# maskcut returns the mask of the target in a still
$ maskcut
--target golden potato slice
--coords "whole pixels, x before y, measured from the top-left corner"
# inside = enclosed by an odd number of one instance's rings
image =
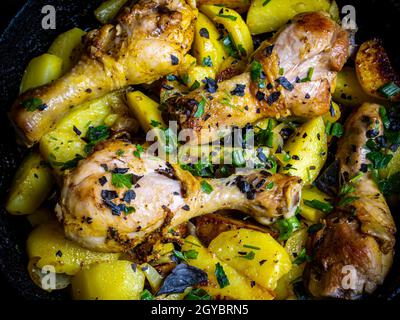
[[[248,229],[239,229],[221,233],[209,244],[209,250],[217,256],[221,260],[236,270],[243,275],[253,280],[259,285],[270,290],[274,290],[279,279],[290,270],[292,264],[289,256],[282,246],[268,234]]]
[[[304,12],[323,11],[331,13],[335,20],[337,17],[338,11],[335,1],[327,0],[252,0],[247,16],[247,24],[252,34],[260,34],[262,33],[276,31],[296,15]]]
[[[28,65],[23,76],[20,87],[20,93],[23,93],[30,89],[38,87],[49,83],[54,80],[58,79],[62,74],[62,70],[63,60],[59,57],[55,55],[46,53],[31,60]]]
[[[197,258],[188,260],[189,264],[203,270],[207,273],[209,279],[207,286],[201,287],[211,295],[222,299],[227,298],[239,300],[270,300],[274,298],[272,294],[267,290],[256,284],[251,283],[252,280],[244,276],[233,268],[228,264],[218,259],[215,254],[212,253],[204,247],[203,247],[198,239],[192,236],[188,236],[185,241],[181,251],[186,251],[193,250],[197,252]],[[216,273],[217,263],[221,269],[221,267],[229,282],[226,286],[222,287],[219,285]]]
[[[48,265],[54,267],[56,273],[64,273],[70,275],[74,275],[85,266],[96,262],[117,260],[121,254],[117,253],[107,253],[95,252],[81,247],[76,243],[66,238],[62,229],[58,223],[53,222],[45,224],[39,226],[31,232],[27,240],[27,251],[30,259],[35,259],[40,258],[36,263],[37,268],[41,268]]]
[[[6,210],[10,213],[16,215],[31,214],[35,212],[46,198],[49,194],[54,183],[54,179],[52,175],[51,170],[47,165],[43,163],[44,160],[40,154],[36,152],[33,152],[28,155],[18,169],[13,181],[6,204]]]
[[[72,280],[72,295],[74,299],[81,300],[140,300],[140,294],[143,290],[145,280],[145,276],[139,267],[129,261],[117,260],[119,261],[105,262],[92,265],[76,274]]]
[[[303,124],[289,139],[285,144],[284,149],[290,156],[290,160],[287,162],[280,169],[281,173],[299,177],[307,184],[311,183],[316,179],[326,160],[328,147],[324,121],[322,117],[317,117]]]
[[[357,75],[361,85],[365,92],[371,96],[378,98],[388,98],[394,101],[399,101],[400,97],[400,88],[398,93],[390,97],[385,96],[380,90],[386,85],[392,83],[397,86],[400,86],[400,78],[394,70],[382,43],[379,39],[373,39],[363,43],[360,47],[357,53],[355,62]]]

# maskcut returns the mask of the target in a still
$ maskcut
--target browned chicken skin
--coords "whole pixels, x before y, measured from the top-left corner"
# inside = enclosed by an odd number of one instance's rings
[[[133,247],[142,242],[154,232],[162,233],[194,217],[224,209],[239,210],[253,216],[259,222],[266,224],[282,216],[287,217],[294,215],[300,200],[302,183],[299,178],[276,174],[272,175],[262,170],[254,170],[222,179],[206,179],[212,188],[210,193],[204,192],[201,187],[201,179],[195,178],[188,172],[157,157],[145,154],[138,158],[133,154],[136,149],[134,145],[120,141],[109,141],[99,146],[97,151],[81,162],[77,168],[68,174],[65,180],[58,208],[58,214],[63,223],[66,235],[86,247],[102,251],[122,251]],[[132,187],[117,187],[112,182],[112,173],[117,171],[132,175]],[[124,155],[118,155],[118,150],[124,150]],[[274,187],[270,189],[266,186],[272,183]],[[133,208],[128,214],[124,209]],[[131,189],[128,199],[125,194]]]
[[[265,117],[285,118],[289,117],[310,118],[316,117],[328,112],[331,98],[331,91],[335,86],[337,72],[341,70],[348,57],[349,47],[349,39],[347,33],[324,13],[315,12],[298,15],[292,23],[285,27],[270,41],[264,41],[254,55],[255,61],[247,72],[220,83],[216,92],[211,93],[204,89],[198,89],[179,99],[170,101],[169,106],[169,112],[175,115],[182,128],[194,129],[198,137],[201,131],[200,143],[205,143],[220,137],[220,132],[225,131],[233,126],[242,127]],[[205,100],[204,111],[201,116],[196,115],[200,101]],[[263,72],[262,77],[254,64],[261,63]]]
[[[79,104],[86,100],[92,99],[128,85],[152,82],[167,74],[175,72],[184,55],[190,49],[193,38],[194,22],[197,15],[197,10],[192,8],[183,0],[141,0],[131,7],[124,8],[115,25],[106,25],[99,29],[89,32],[85,39],[85,51],[78,63],[68,74],[48,85],[34,89],[22,95],[14,104],[11,111],[11,118],[27,145],[31,146],[39,140],[43,134],[50,130],[57,120],[61,118],[71,106]],[[21,103],[33,98],[40,98],[44,110],[27,111]]]
[[[371,293],[382,283],[391,265],[394,251],[396,228],[388,206],[382,194],[368,171],[355,184],[355,191],[348,195],[359,198],[344,208],[338,208],[326,217],[326,226],[312,237],[311,245],[314,259],[306,269],[306,278],[309,291],[316,297],[325,297],[355,299],[364,293]],[[336,158],[339,162],[341,183],[346,183],[360,173],[365,165],[369,164],[364,146],[371,135],[382,135],[383,127],[379,112],[379,105],[366,103],[350,116],[346,123],[344,135],[340,141]],[[356,279],[353,288],[343,288],[343,282],[350,269],[345,268],[353,268],[356,272]]]

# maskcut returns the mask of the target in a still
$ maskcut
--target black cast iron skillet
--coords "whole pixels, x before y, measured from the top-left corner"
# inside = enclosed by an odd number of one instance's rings
[[[14,132],[9,123],[6,113],[17,95],[22,73],[30,59],[45,52],[52,41],[59,34],[75,26],[85,29],[97,27],[97,23],[93,17],[93,10],[102,0],[83,1],[79,0],[33,0],[25,1],[17,1],[22,9],[15,17],[5,17],[1,19],[3,24],[6,19],[13,19],[0,37],[0,200],[3,204],[13,175],[24,154],[24,150],[16,145]],[[0,274],[17,296],[26,299],[54,300],[68,297],[68,293],[62,291],[49,294],[34,285],[27,272],[27,259],[25,251],[25,243],[29,227],[25,218],[9,216],[1,205],[0,210]],[[338,0],[339,7],[350,3],[357,8],[357,21],[360,30],[357,36],[357,42],[376,36],[382,37],[396,66],[400,66],[400,48],[396,33],[400,28],[400,2],[393,0],[380,1],[376,0]],[[385,283],[372,298],[389,300],[400,299],[400,254],[396,256],[393,268]],[[42,17],[41,10],[44,5],[53,5],[56,9],[57,30],[43,30],[41,26]],[[398,226],[400,226],[400,212],[392,211]]]

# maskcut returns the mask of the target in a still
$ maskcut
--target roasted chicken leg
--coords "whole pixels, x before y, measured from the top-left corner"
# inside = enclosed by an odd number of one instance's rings
[[[95,98],[128,85],[152,82],[167,74],[172,73],[177,69],[185,53],[190,49],[193,38],[194,22],[197,15],[197,10],[192,8],[183,0],[141,0],[131,7],[124,8],[115,25],[106,25],[99,29],[89,32],[85,39],[85,51],[77,65],[66,75],[50,84],[30,91],[22,95],[14,104],[11,111],[11,118],[26,144],[30,146],[39,141],[42,135],[52,128],[56,121],[62,117],[71,106],[79,104],[84,101]],[[32,99],[36,99],[38,107],[34,110],[26,107]]]
[[[234,126],[241,127],[266,117],[285,118],[290,117],[311,118],[319,116],[328,112],[331,98],[331,91],[335,89],[336,73],[341,70],[348,57],[349,51],[349,38],[347,32],[323,13],[315,12],[298,15],[290,25],[284,27],[271,41],[264,41],[254,55],[254,59],[247,72],[220,83],[215,87],[196,90],[176,100],[172,99],[169,104],[169,113],[174,115],[183,129],[193,129],[196,133],[197,139],[192,139],[194,143],[200,142],[205,143],[219,138],[221,133]],[[201,107],[205,111],[198,111]]]
[[[178,166],[168,164],[162,159],[143,153],[140,158],[134,155],[136,147],[129,143],[111,140],[100,145],[98,150],[85,160],[81,161],[78,167],[67,175],[57,210],[67,236],[88,248],[101,251],[116,252],[131,248],[140,243],[153,233],[162,233],[194,217],[223,209],[236,209],[251,215],[262,223],[268,223],[281,216],[288,217],[294,215],[300,200],[302,183],[298,178],[278,174],[272,175],[262,170],[256,170],[222,179],[206,179],[211,188],[207,193],[202,189],[200,180]]]
[[[356,199],[345,207],[338,208],[326,217],[326,226],[312,237],[312,255],[314,259],[307,268],[306,277],[309,291],[316,297],[325,297],[355,299],[364,293],[371,293],[382,283],[391,265],[394,252],[395,236],[396,228],[388,206],[383,196],[371,176],[371,172],[365,172],[355,183],[355,190],[346,196]],[[382,135],[383,127],[379,112],[379,105],[366,103],[359,108],[346,122],[345,133],[340,141],[336,158],[339,162],[340,176],[343,185],[366,170],[366,166],[370,163],[366,156],[367,152],[365,146],[368,139]],[[354,275],[353,284],[351,285],[350,275]]]

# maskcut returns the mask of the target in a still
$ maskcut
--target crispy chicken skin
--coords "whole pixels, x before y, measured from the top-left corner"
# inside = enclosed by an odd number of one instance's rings
[[[193,38],[194,22],[197,15],[197,10],[192,8],[183,0],[141,0],[130,7],[126,7],[118,18],[115,25],[107,25],[88,33],[84,40],[85,51],[77,64],[68,74],[48,85],[34,89],[22,95],[13,105],[11,111],[11,118],[27,145],[31,146],[38,141],[44,133],[51,129],[55,122],[63,116],[71,106],[79,104],[86,100],[96,98],[108,92],[129,85],[152,82],[167,74],[172,73],[179,67],[179,63],[190,48]],[[39,98],[45,106],[45,110],[27,111],[21,103],[32,98]]]
[[[266,117],[285,118],[289,117],[308,118],[316,117],[328,112],[331,98],[331,91],[335,88],[337,72],[341,70],[349,55],[349,37],[347,32],[323,13],[315,12],[297,15],[292,23],[286,26],[270,41],[264,41],[254,54],[255,61],[260,63],[265,74],[264,87],[259,85],[260,80],[252,67],[245,73],[219,83],[215,93],[211,93],[205,89],[198,89],[183,97],[169,101],[169,112],[175,116],[182,128],[194,129],[198,137],[192,141],[197,142],[201,131],[201,144],[217,139],[222,131],[234,126],[241,127]],[[201,117],[195,116],[199,103],[202,99],[206,100],[204,111]],[[303,80],[312,74],[311,81]]]
[[[348,195],[359,199],[344,208],[338,208],[326,217],[326,226],[312,237],[311,244],[314,259],[306,269],[306,279],[309,291],[316,297],[325,297],[354,299],[365,293],[371,293],[382,283],[391,265],[394,252],[395,236],[396,228],[388,206],[369,172],[364,174],[356,183],[354,192]],[[379,105],[366,103],[350,116],[345,125],[345,133],[340,141],[336,158],[339,162],[341,184],[348,182],[351,178],[355,177],[369,161],[366,157],[367,151],[364,147],[369,137],[382,135],[383,127],[379,112]],[[343,288],[342,281],[349,271],[345,266],[352,266],[356,272],[356,281],[353,288]]]
[[[66,235],[84,246],[95,250],[112,252],[125,250],[133,247],[142,242],[153,233],[162,233],[194,217],[224,209],[231,209],[243,211],[263,223],[268,223],[281,216],[289,217],[295,214],[301,195],[301,180],[295,177],[290,177],[278,174],[272,175],[262,170],[254,170],[222,179],[211,179],[207,180],[214,190],[209,194],[201,190],[201,180],[192,176],[189,172],[158,158],[144,153],[139,159],[133,153],[137,148],[132,144],[115,140],[111,140],[100,145],[92,155],[81,162],[75,170],[67,174],[57,208],[58,216],[62,220]],[[112,182],[112,172],[122,172],[133,175],[133,184],[128,198],[126,185],[118,189]],[[124,207],[135,208],[128,215],[124,211]],[[267,190],[266,186],[273,182],[273,189]],[[119,156],[117,150],[123,150],[124,154]]]

